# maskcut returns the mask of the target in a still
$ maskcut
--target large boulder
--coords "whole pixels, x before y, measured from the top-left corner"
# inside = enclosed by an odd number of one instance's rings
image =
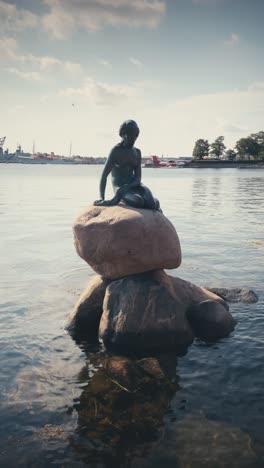
[[[107,287],[103,307],[103,313],[100,323],[99,334],[107,348],[123,352],[147,353],[151,352],[161,352],[186,348],[193,340],[194,334],[187,317],[186,313],[190,306],[205,300],[217,301],[225,305],[223,299],[182,279],[169,276],[164,272],[160,271],[147,274],[137,275],[114,281]],[[225,307],[221,306],[226,311]]]
[[[159,212],[145,209],[138,209],[122,205],[110,207],[91,207],[78,216],[73,227],[75,246],[78,254],[100,275],[106,278],[113,279],[153,270],[172,269],[179,267],[181,263],[181,250],[179,240],[175,228],[167,218]]]
[[[196,336],[206,341],[214,341],[218,339],[226,337],[234,328],[236,323],[232,316],[221,303],[213,300],[206,300],[191,306],[187,311],[187,317]]]
[[[89,283],[87,287],[82,294],[73,309],[69,317],[65,327],[74,339],[78,340],[83,339],[89,339],[98,340],[98,330],[103,308],[103,304],[106,288],[110,281],[99,276],[95,276]]]

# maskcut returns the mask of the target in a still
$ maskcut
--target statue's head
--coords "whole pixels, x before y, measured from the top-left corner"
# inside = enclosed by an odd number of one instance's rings
[[[126,120],[120,127],[119,134],[123,140],[123,145],[129,147],[133,147],[134,144],[139,134],[139,128],[137,124],[134,120]]]

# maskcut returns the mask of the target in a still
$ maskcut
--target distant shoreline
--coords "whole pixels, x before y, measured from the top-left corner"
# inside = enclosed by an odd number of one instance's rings
[[[241,160],[239,161],[217,160],[194,160],[187,163],[186,166],[181,167],[177,166],[176,167],[172,167],[169,169],[190,168],[195,168],[206,169],[210,168],[217,169],[229,168],[250,169],[264,169],[264,160],[256,161]],[[78,161],[68,160],[45,160],[20,157],[9,158],[7,159],[2,156],[0,159],[0,164],[15,164],[48,165],[101,165],[105,163],[101,162],[95,163],[90,163]],[[157,166],[150,164],[145,168],[165,169],[162,167]]]
[[[63,159],[65,160],[57,159],[35,159],[27,157],[21,157],[17,156],[10,158],[6,158],[2,156],[1,158],[0,156],[0,163],[5,164],[21,164],[23,165],[27,164],[34,165],[101,165],[105,163],[103,162],[97,162],[90,163],[78,161]]]
[[[188,167],[197,168],[216,168],[214,169],[221,168],[243,168],[247,169],[249,168],[260,169],[264,169],[264,161],[262,160],[253,161],[243,160],[234,161],[224,160],[193,160],[195,161],[191,161],[188,165]]]

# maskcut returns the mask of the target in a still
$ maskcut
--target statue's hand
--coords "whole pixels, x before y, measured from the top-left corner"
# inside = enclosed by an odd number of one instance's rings
[[[102,203],[105,201],[103,199],[99,199],[99,200],[94,201],[93,205],[95,206],[99,206],[103,204]]]

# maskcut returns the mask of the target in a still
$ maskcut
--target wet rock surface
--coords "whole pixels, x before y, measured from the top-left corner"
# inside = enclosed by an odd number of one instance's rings
[[[145,353],[167,351],[187,346],[193,341],[194,335],[185,314],[185,304],[176,301],[168,289],[161,283],[148,276],[137,276],[114,281],[107,287],[103,307],[103,314],[100,323],[99,334],[106,347],[121,352]]]
[[[223,305],[215,301],[208,300],[192,305],[187,311],[187,317],[194,332],[196,337],[206,341],[213,341],[227,336],[233,331],[236,323],[231,314],[227,311]]]
[[[213,293],[221,297],[226,301],[228,302],[235,303],[240,302],[249,304],[258,302],[258,295],[252,290],[245,288],[224,288],[206,287],[206,289],[207,289]]]
[[[207,300],[217,305],[211,307],[211,312],[207,311],[206,319],[204,311],[202,325],[207,327],[208,335],[218,337],[226,336],[234,327],[228,326],[232,321],[231,315],[226,309],[226,302],[214,294],[187,281],[170,276],[161,270],[150,274],[135,275],[119,280],[114,281],[107,287],[103,307],[103,314],[100,322],[99,333],[106,347],[121,352],[147,353],[152,352],[164,352],[170,350],[179,350],[187,346],[192,342],[199,324],[196,328],[198,311],[190,312],[190,321],[187,312],[194,305]],[[203,316],[199,313],[199,320]],[[194,329],[192,323],[196,324]]]
[[[68,331],[77,341],[83,339],[81,338],[92,340],[90,339],[98,340],[98,331],[103,309],[103,304],[106,288],[110,281],[99,276],[95,276],[89,283],[87,287],[82,294],[73,309],[69,317],[65,327]]]

